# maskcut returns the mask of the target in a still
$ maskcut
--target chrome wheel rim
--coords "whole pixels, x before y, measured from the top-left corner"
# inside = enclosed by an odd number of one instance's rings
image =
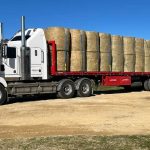
[[[0,99],[2,99],[2,92],[0,90]]]
[[[88,84],[86,83],[85,84],[84,83],[82,87],[82,91],[85,95],[86,94],[88,93],[90,89]]]
[[[72,91],[72,86],[69,84],[67,84],[64,88],[64,92],[66,95],[70,95],[71,94],[73,90]]]

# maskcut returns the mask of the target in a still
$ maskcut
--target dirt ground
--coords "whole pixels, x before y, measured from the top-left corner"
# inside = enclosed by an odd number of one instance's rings
[[[66,100],[50,98],[41,97],[20,99],[15,100],[11,103],[0,107],[0,138],[28,137],[39,136],[62,135],[82,135],[80,134],[89,135],[121,135],[150,134],[150,92],[131,92],[130,93],[114,92],[97,94],[94,96],[86,98],[75,98]]]

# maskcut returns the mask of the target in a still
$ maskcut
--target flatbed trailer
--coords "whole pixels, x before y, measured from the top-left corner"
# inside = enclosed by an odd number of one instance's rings
[[[55,41],[49,41],[48,44],[52,46],[52,65],[49,69],[49,73],[53,76],[58,77],[70,77],[74,78],[79,77],[86,77],[92,79],[96,81],[99,80],[100,85],[107,86],[132,86],[130,85],[134,82],[142,82],[144,85],[145,81],[148,82],[147,80],[150,79],[150,72],[110,72],[112,71],[108,72],[100,71],[85,72],[79,71],[81,72],[76,71],[64,72],[57,71],[57,68],[56,63],[57,57],[56,52],[57,54]],[[150,84],[150,83],[148,83],[146,84]],[[149,90],[147,89],[146,89],[144,90]]]

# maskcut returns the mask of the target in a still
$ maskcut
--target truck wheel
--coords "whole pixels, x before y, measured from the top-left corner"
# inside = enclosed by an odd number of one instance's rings
[[[145,91],[149,91],[150,89],[148,83],[149,85],[149,80],[145,80],[144,83],[144,89]]]
[[[148,81],[148,88],[150,92],[150,78]]]
[[[92,85],[90,84],[92,84],[90,80],[88,79],[80,79],[79,81],[78,79],[77,88],[78,86],[77,91],[77,96],[82,97],[88,97],[92,95]]]
[[[68,79],[63,79],[65,80],[61,80],[58,85],[57,88],[57,92],[58,90],[57,96],[60,98],[66,99],[71,98],[74,96],[75,90],[74,82],[73,81]]]
[[[5,89],[1,84],[0,86],[0,105],[2,105],[6,103],[7,101],[7,93]]]

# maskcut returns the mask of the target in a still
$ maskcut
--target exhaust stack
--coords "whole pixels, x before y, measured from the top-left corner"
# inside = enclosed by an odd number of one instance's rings
[[[30,78],[30,65],[31,67],[30,62],[30,49],[26,47],[25,31],[25,18],[23,15],[21,18],[21,80],[29,80]]]
[[[2,58],[3,44],[3,39],[4,41],[3,36],[3,23],[0,22],[0,66],[2,63]]]
[[[23,15],[21,18],[21,36],[22,42],[21,40],[22,44],[22,47],[26,47],[25,40],[25,17]]]
[[[3,23],[0,22],[0,43],[4,42],[3,41]]]

